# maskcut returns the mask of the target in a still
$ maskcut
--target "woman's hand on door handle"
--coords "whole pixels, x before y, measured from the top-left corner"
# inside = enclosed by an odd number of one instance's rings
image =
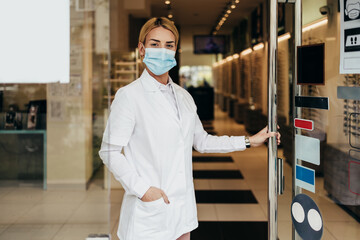
[[[268,132],[268,127],[266,127],[264,128],[256,134],[250,137],[249,138],[251,147],[257,147],[261,145],[265,142],[267,142],[268,138],[276,136],[277,144],[278,146],[281,142],[280,137],[281,139],[281,136],[279,132]],[[279,130],[279,125],[278,128]]]

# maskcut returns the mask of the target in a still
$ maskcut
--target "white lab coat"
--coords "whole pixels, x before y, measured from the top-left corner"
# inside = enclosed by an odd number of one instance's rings
[[[128,85],[118,90],[111,107],[111,111],[103,137],[103,142],[113,145],[124,146],[124,155],[112,155],[102,148],[99,155],[112,172],[116,179],[120,181],[126,190],[123,199],[120,216],[118,234],[120,240],[175,240],[183,234],[191,231],[198,226],[196,205],[192,173],[192,147],[201,152],[227,152],[245,149],[244,137],[212,136],[205,132],[196,112],[196,106],[190,94],[178,85],[174,84],[175,95],[179,112],[180,119],[147,71],[145,69],[140,78]],[[169,199],[170,204],[166,204],[162,198],[152,202],[144,202],[139,200],[151,185],[163,190]]]

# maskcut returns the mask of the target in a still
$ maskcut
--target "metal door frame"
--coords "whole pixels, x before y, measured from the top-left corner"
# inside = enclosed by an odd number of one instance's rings
[[[267,23],[268,33],[268,128],[270,132],[277,132],[277,71],[278,25],[278,2],[285,3],[295,3],[294,8],[294,14],[293,49],[294,53],[293,64],[293,83],[292,81],[293,98],[300,95],[301,89],[299,85],[297,85],[297,47],[302,45],[302,0],[269,0],[268,5],[268,19]],[[278,163],[277,152],[277,146],[276,137],[269,138],[268,151],[268,240],[277,240],[278,236],[278,228],[277,224],[278,220],[278,208],[277,197],[283,188],[282,175],[282,168],[282,162]],[[301,189],[295,185],[295,169],[296,164],[301,164],[295,157],[295,135],[300,133],[298,129],[293,128],[293,138],[292,148],[293,152],[292,161],[292,178],[293,182],[292,191],[292,198],[301,193]],[[301,110],[295,107],[294,101],[292,101],[292,123],[295,117],[301,117]],[[292,227],[292,239],[300,239],[293,226]]]

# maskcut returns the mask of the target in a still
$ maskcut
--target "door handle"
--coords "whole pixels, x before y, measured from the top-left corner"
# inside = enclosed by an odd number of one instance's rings
[[[285,177],[283,173],[283,160],[282,158],[278,158],[278,166],[277,183],[277,189],[278,195],[282,195],[284,193],[285,187]]]

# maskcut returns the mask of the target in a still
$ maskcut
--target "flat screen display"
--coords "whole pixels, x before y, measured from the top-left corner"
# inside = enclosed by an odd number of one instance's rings
[[[297,49],[298,78],[297,85],[325,85],[324,68],[324,43],[319,44],[315,44],[311,45],[299,46]]]
[[[226,49],[227,47],[226,40],[226,36],[224,35],[214,35],[216,36],[210,35],[195,35],[194,38],[194,54],[216,54],[220,53],[224,54],[228,51]]]

